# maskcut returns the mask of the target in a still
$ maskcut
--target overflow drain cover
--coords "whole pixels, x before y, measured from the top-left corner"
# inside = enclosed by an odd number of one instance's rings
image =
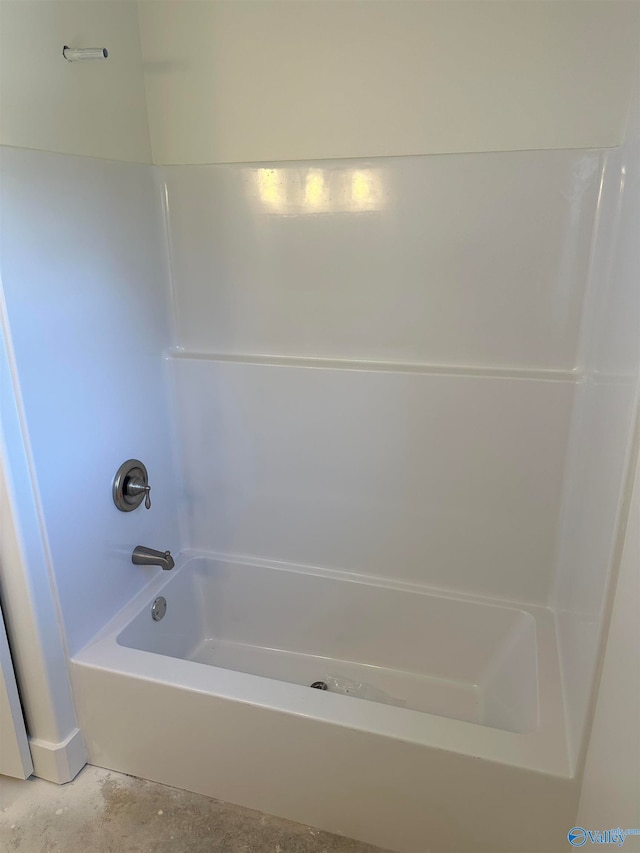
[[[162,596],[158,596],[154,601],[151,610],[151,614],[154,621],[160,621],[164,616],[166,612],[167,608],[167,604],[166,599]]]

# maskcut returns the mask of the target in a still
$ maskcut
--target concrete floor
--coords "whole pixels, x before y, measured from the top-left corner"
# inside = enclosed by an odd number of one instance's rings
[[[34,778],[21,782],[0,776],[0,851],[27,853],[206,853],[349,853],[381,853],[380,849],[301,825],[188,792],[87,765],[73,782],[59,786]]]

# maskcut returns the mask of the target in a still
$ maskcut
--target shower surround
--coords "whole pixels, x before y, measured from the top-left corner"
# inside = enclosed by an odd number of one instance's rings
[[[18,218],[3,280],[45,518],[55,516],[60,472],[49,460],[50,435],[87,434],[74,451],[107,484],[122,458],[136,454],[148,464],[153,510],[122,515],[109,505],[110,489],[86,497],[86,536],[96,535],[90,519],[106,512],[114,529],[127,525],[103,562],[84,570],[83,608],[77,608],[77,535],[54,527],[49,541],[70,650],[80,727],[92,762],[256,807],[402,850],[419,850],[427,826],[452,851],[478,833],[496,850],[520,824],[529,828],[521,850],[551,848],[578,800],[577,769],[593,675],[610,559],[603,544],[598,581],[592,583],[592,617],[556,606],[569,584],[571,493],[597,439],[613,458],[616,493],[620,495],[636,390],[632,343],[615,340],[622,362],[608,375],[589,367],[608,324],[621,329],[610,313],[634,305],[624,272],[612,275],[611,234],[622,214],[618,174],[636,180],[622,150],[495,153],[353,161],[154,169],[8,149],[3,159],[17,211],[40,226],[41,244],[54,246],[62,229],[103,235],[84,255],[88,274],[102,253],[112,269],[114,240],[147,270],[148,297],[136,285],[95,304],[81,300],[52,253],[47,268],[17,275],[17,265],[41,263],[21,242]],[[147,380],[125,366],[132,394],[151,394],[135,445],[126,418],[102,455],[94,454],[94,425],[111,417],[83,367],[72,368],[56,340],[34,352],[31,342],[36,304],[46,344],[50,313],[40,291],[48,277],[59,316],[74,329],[78,310],[85,319],[88,347],[109,357],[112,337],[104,315],[122,300],[155,306],[153,341],[133,310],[131,339],[148,366]],[[122,573],[121,603],[138,596],[93,640],[91,628],[105,570]],[[108,233],[100,220],[134,198],[148,209],[146,245],[155,245],[153,267],[123,222]],[[181,554],[175,578],[130,565],[130,552],[140,541]],[[86,378],[83,407],[53,406],[48,422],[35,416],[52,369],[57,377],[54,393],[72,399]],[[591,439],[583,410],[589,394],[599,397],[598,416],[620,439],[614,447],[602,433]],[[582,534],[613,542],[618,507],[612,500],[604,528]],[[166,620],[153,622],[149,607],[160,592],[168,599]],[[589,644],[577,649],[563,629],[578,621]],[[476,803],[450,829],[451,809],[460,801]],[[602,483],[591,461],[584,502]],[[544,825],[534,831],[531,802],[545,814]],[[76,181],[83,183],[86,201],[67,191]],[[144,442],[147,429],[156,437],[156,456]],[[35,172],[47,177],[24,194]],[[308,688],[318,680],[329,683],[328,692]]]
[[[28,516],[42,532],[42,577],[50,584],[68,659],[77,714],[71,775],[84,741],[90,762],[247,805],[401,851],[491,851],[562,851],[576,811],[597,668],[622,527],[639,375],[638,129],[633,115],[624,146],[152,167],[142,147],[127,162],[15,148],[2,148],[3,402],[3,429],[14,441],[7,470],[23,532]],[[152,486],[152,509],[119,514],[111,500],[111,478],[124,459],[142,459]],[[177,556],[172,573],[130,564],[132,550],[141,543]],[[33,671],[25,646],[15,642],[28,722]],[[59,758],[68,754],[62,725],[38,744]],[[150,607],[160,594],[168,601],[165,618],[154,622]],[[1,593],[19,596],[18,585],[4,569]],[[7,632],[19,638],[21,619],[11,607]],[[160,67],[146,94],[157,106]],[[81,494],[69,472],[83,472]]]

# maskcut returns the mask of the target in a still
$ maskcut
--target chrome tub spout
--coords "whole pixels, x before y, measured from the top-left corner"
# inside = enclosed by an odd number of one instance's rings
[[[136,546],[132,554],[132,563],[139,565],[155,565],[159,566],[164,570],[171,570],[175,564],[172,556],[169,550],[162,552],[143,546]]]

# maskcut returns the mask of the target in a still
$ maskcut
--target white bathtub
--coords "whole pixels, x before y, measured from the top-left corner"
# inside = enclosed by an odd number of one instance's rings
[[[161,573],[71,663],[82,729],[92,763],[215,796],[399,850],[529,850],[541,853],[564,848],[575,806],[576,784],[570,779],[553,619],[546,609],[435,594],[426,590],[314,569],[192,557],[171,573]],[[160,594],[168,602],[165,618],[154,622],[150,606]],[[326,682],[328,690],[311,689],[312,682]]]

